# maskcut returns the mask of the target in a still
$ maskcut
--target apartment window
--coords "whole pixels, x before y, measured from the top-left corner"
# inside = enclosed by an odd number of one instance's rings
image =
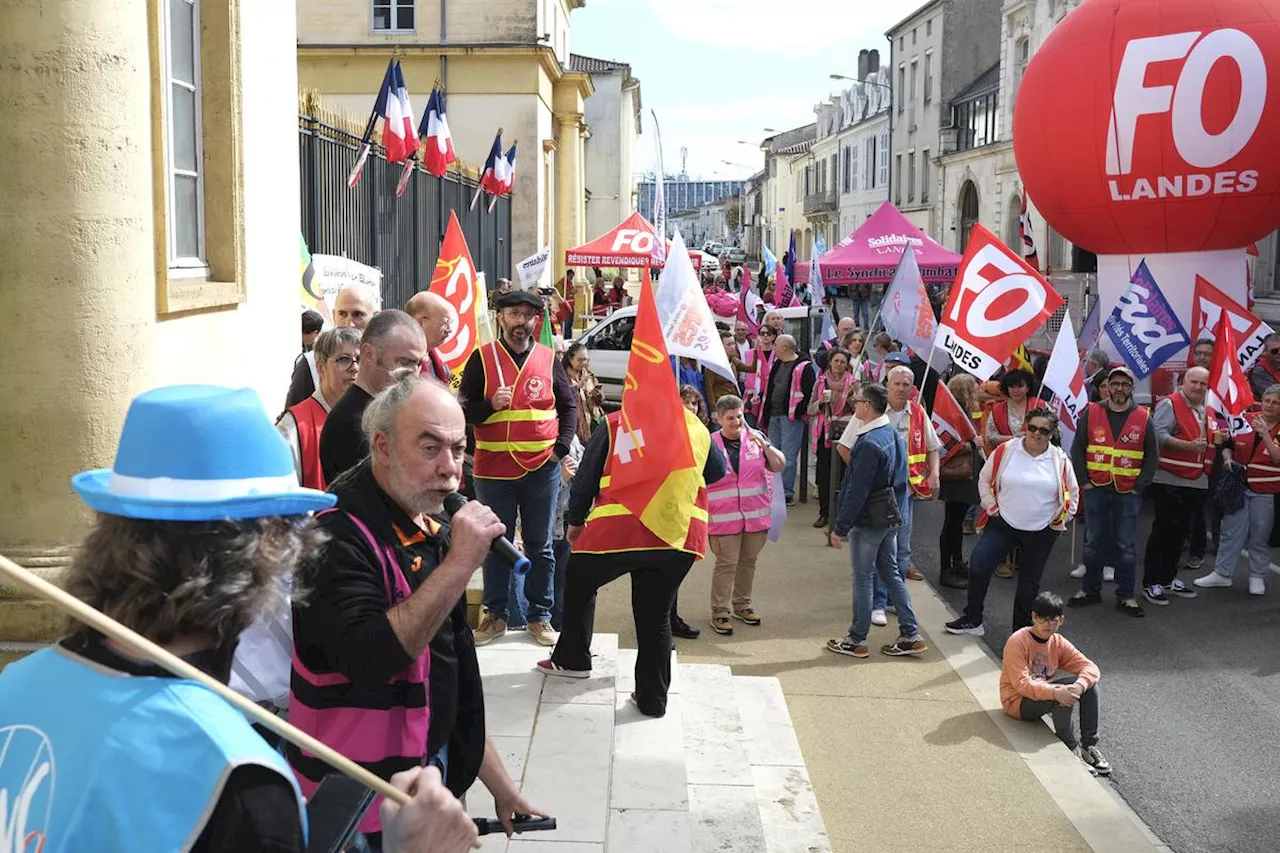
[[[898,111],[901,115],[904,109],[906,99],[905,95],[906,91],[906,72],[905,65],[898,67],[898,80],[897,91]]]
[[[957,129],[957,150],[961,151],[983,146],[998,141],[998,130],[997,95],[994,91],[960,103],[953,107],[953,124]]]
[[[838,171],[838,156],[833,154],[830,158],[830,183],[828,189],[833,195],[836,191]]]
[[[909,99],[914,102],[916,95],[918,79],[918,61],[912,61],[910,68],[910,76]]]
[[[876,165],[877,145],[877,137],[871,136],[864,141],[866,170],[866,179],[863,189],[873,189],[878,185]]]
[[[916,175],[916,156],[914,152],[908,154],[908,173],[907,194],[909,203],[915,201]]]
[[[932,34],[932,19],[926,21],[926,37],[930,37]]]
[[[202,147],[199,24],[200,11],[197,0],[169,0],[164,5],[164,69],[166,88],[164,111],[168,264],[171,269],[204,269],[204,255]]]
[[[1029,61],[1029,39],[1026,37],[1022,37],[1015,42],[1014,49],[1014,68],[1013,91],[1015,97]]]
[[[905,45],[904,44],[904,37],[900,35],[898,46],[900,52],[904,50]]]
[[[923,101],[927,104],[931,102],[932,96],[932,84],[933,80],[932,69],[932,53],[927,53],[924,58],[924,78]]]
[[[918,28],[914,28],[911,33],[912,37],[912,46],[916,46],[917,42],[917,38]]]
[[[774,159],[770,159],[769,164],[769,175],[772,179],[777,177],[777,161]]]
[[[850,162],[849,169],[850,173],[848,191],[855,192],[859,189],[858,174],[858,145],[853,145],[848,148]]]
[[[373,31],[378,32],[406,32],[415,30],[415,17],[414,0],[373,0]]]
[[[842,192],[847,193],[851,192],[850,183],[851,155],[849,146],[845,146],[843,150],[843,167]]]
[[[889,178],[889,134],[887,129],[879,134],[877,145],[877,167],[879,175],[878,179],[880,184],[887,186]]]
[[[902,203],[903,160],[902,154],[896,155],[895,174],[895,197],[897,205]]]
[[[921,163],[921,202],[926,204],[929,200],[930,180],[930,151],[926,149],[922,152]]]

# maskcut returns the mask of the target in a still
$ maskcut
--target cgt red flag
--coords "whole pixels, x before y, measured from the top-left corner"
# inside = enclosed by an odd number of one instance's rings
[[[1214,348],[1210,370],[1208,394],[1208,406],[1227,416],[1234,417],[1241,415],[1255,402],[1247,375],[1240,365],[1237,354],[1238,348],[1234,331],[1227,312],[1223,311],[1220,316],[1214,332]]]
[[[1239,343],[1237,354],[1242,368],[1247,371],[1251,368],[1263,350],[1266,337],[1274,330],[1257,316],[1201,276],[1196,274],[1193,302],[1192,323],[1193,340],[1213,336],[1221,315],[1229,316],[1231,325]]]
[[[977,440],[977,433],[972,420],[959,404],[944,382],[938,382],[932,417],[932,424],[943,446],[941,462],[945,462],[961,450],[966,441]]]

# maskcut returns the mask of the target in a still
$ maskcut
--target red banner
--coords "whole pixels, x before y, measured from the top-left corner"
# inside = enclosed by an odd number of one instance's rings
[[[477,317],[477,304],[482,297],[478,290],[475,266],[455,213],[451,211],[450,219],[428,290],[445,298],[453,309],[452,332],[436,351],[453,374],[456,382],[460,380],[463,367],[477,345],[478,338]]]
[[[975,225],[938,329],[939,341],[959,366],[984,381],[989,379],[1020,345],[1026,342],[1065,301],[1045,279],[981,225]]]
[[[1220,316],[1215,333],[1215,343],[1209,377],[1208,405],[1225,415],[1234,417],[1240,415],[1255,402],[1247,374],[1240,365],[1236,355],[1238,349],[1231,324],[1225,312]]]
[[[964,447],[965,442],[978,439],[972,420],[954,397],[944,382],[938,382],[932,417],[932,424],[943,446],[941,462],[946,462]]]
[[[1215,337],[1215,330],[1222,316],[1226,315],[1238,344],[1237,354],[1240,365],[1246,371],[1250,369],[1264,349],[1263,341],[1274,330],[1259,318],[1201,276],[1197,274],[1193,302],[1193,340]]]

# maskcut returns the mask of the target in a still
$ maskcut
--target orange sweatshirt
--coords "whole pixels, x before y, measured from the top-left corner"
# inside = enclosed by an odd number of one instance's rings
[[[1048,641],[1040,641],[1028,626],[1015,632],[1005,644],[999,687],[1001,701],[1006,714],[1019,719],[1021,702],[1024,697],[1033,700],[1048,700],[1054,698],[1052,680],[1057,672],[1064,671],[1076,675],[1079,682],[1087,689],[1095,685],[1100,679],[1099,669],[1094,663],[1075,648],[1073,644],[1060,634],[1053,634]]]

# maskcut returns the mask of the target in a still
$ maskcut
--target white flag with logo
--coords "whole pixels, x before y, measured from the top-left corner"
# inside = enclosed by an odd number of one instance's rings
[[[932,354],[931,365],[936,371],[946,368],[951,356],[944,350],[933,347],[937,331],[937,323],[919,269],[914,250],[909,245],[904,252],[882,303],[882,319],[886,330],[896,339],[911,349],[922,359],[928,359]]]
[[[517,267],[523,289],[527,290],[535,287],[543,276],[547,267],[550,255],[550,245],[544,247],[539,252],[520,262]]]
[[[1070,449],[1069,436],[1073,439],[1088,400],[1078,350],[1078,342],[1068,313],[1064,317],[1044,375],[1043,385],[1054,393],[1060,402],[1059,416],[1064,447]]]
[[[669,355],[694,358],[704,366],[736,383],[736,378],[731,367],[712,314],[700,285],[686,246],[678,230],[673,237],[655,299]]]

